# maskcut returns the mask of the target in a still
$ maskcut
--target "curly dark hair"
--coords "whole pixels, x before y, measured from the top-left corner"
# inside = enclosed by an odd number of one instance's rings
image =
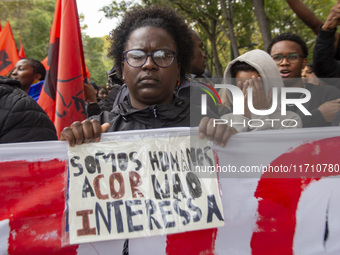
[[[236,78],[236,76],[239,71],[243,71],[248,72],[253,71],[258,72],[254,67],[249,64],[245,62],[240,61],[236,61],[231,67],[230,70],[231,76],[232,78]]]
[[[29,61],[30,64],[33,68],[34,74],[41,74],[41,76],[40,80],[44,80],[46,75],[46,70],[43,64],[39,61],[35,59],[29,58],[25,58],[22,60],[26,60]]]
[[[297,43],[300,45],[303,52],[303,56],[305,59],[308,55],[308,50],[307,46],[305,42],[298,34],[290,33],[282,33],[273,38],[272,40],[267,48],[267,52],[270,54],[272,47],[275,43],[282,41],[292,41]]]
[[[108,55],[109,57],[113,57],[115,67],[119,76],[122,77],[122,71],[121,64],[123,60],[123,51],[125,50],[126,44],[132,32],[139,28],[150,26],[166,30],[172,37],[176,45],[177,51],[177,60],[181,65],[180,75],[182,80],[185,76],[185,74],[189,72],[191,61],[193,57],[193,44],[192,35],[190,29],[182,17],[177,14],[175,10],[165,6],[152,5],[147,7],[137,7],[128,12],[126,12],[121,23],[116,28],[111,31],[110,36],[111,46]]]

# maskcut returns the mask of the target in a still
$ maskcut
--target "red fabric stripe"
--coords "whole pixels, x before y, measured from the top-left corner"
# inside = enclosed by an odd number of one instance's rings
[[[270,255],[274,254],[283,255],[293,255],[293,244],[295,232],[297,206],[302,193],[311,182],[320,180],[319,177],[325,176],[339,175],[339,173],[322,172],[313,175],[311,171],[306,173],[276,174],[274,179],[272,173],[264,173],[259,183],[255,195],[258,200],[258,211],[257,228],[252,235],[251,246],[253,255]],[[334,137],[302,145],[288,153],[283,154],[269,165],[279,167],[282,165],[286,166],[291,164],[297,166],[307,164],[313,165],[322,164],[339,164],[338,155],[340,148],[340,137]],[[300,178],[288,178],[290,177],[298,177]],[[299,177],[305,176],[303,179]]]
[[[1,188],[0,199],[0,220],[10,219],[10,232],[8,253],[12,255],[19,254],[47,254],[54,255],[58,254],[73,255],[77,254],[76,250],[78,246],[61,247],[62,219],[65,205],[66,169],[66,161],[53,160],[42,162],[40,161],[36,162],[16,161],[0,163],[1,174],[0,181]]]
[[[177,234],[167,235],[167,241],[166,254],[169,255],[189,255],[187,254],[196,255],[202,254],[206,255],[215,254],[215,243],[217,232],[217,228],[210,229],[181,233]]]

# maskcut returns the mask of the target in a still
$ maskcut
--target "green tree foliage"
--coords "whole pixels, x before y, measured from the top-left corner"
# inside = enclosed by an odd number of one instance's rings
[[[105,38],[92,38],[86,35],[83,37],[84,53],[86,65],[91,74],[90,80],[95,82],[99,86],[105,87],[107,80],[106,71],[110,71],[113,65],[110,60],[106,57],[106,51],[104,46]]]
[[[4,1],[0,1],[0,11],[1,9],[0,16],[2,22],[6,21],[10,21],[13,19],[18,19],[22,17],[27,11],[27,10],[31,9],[33,4],[33,0],[15,0],[11,1],[7,0],[2,0]]]
[[[134,6],[140,5],[139,4],[133,1],[112,1],[112,3],[107,6],[104,6],[99,10],[104,12],[105,17],[110,18],[117,18],[121,16],[129,9]]]
[[[0,9],[5,11],[1,11],[0,16],[2,23],[5,21],[9,21],[11,26],[14,37],[19,49],[19,33],[21,36],[26,56],[27,57],[42,60],[48,55],[48,51],[50,34],[50,29],[52,26],[55,4],[55,0],[25,0],[21,1],[0,1]]]

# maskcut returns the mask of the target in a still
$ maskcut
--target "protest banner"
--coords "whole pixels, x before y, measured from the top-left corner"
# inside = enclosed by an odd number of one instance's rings
[[[214,146],[218,157],[219,166],[223,166],[218,174],[222,193],[223,216],[225,225],[219,228],[140,238],[129,238],[129,254],[228,254],[233,255],[266,254],[340,254],[340,245],[338,238],[340,231],[340,208],[339,197],[340,193],[339,164],[339,127],[278,130],[243,133],[233,136],[224,149]],[[86,243],[61,247],[64,207],[66,200],[66,181],[67,143],[55,141],[16,144],[5,144],[0,146],[0,168],[2,172],[0,179],[1,190],[0,199],[2,206],[0,210],[0,254],[101,254],[121,254],[125,240],[116,240]],[[181,132],[185,129],[177,129],[157,130],[161,133]],[[288,171],[299,172],[299,175],[290,175]],[[116,134],[103,134],[105,139]],[[156,130],[147,130],[140,133],[154,132]],[[312,171],[318,176],[309,175]],[[272,176],[273,171],[279,175]]]
[[[190,137],[190,133],[165,133],[153,132],[139,141],[130,134],[121,135],[113,141],[80,145],[69,149],[69,176],[68,203],[69,235],[71,244],[114,239],[121,239],[137,237],[144,237],[219,227],[223,226],[223,214],[217,177],[217,173],[211,173],[209,178],[200,178],[200,174],[194,171],[194,167],[202,167],[215,166],[214,155],[212,149],[212,143],[207,140],[199,139],[195,130],[196,136]]]

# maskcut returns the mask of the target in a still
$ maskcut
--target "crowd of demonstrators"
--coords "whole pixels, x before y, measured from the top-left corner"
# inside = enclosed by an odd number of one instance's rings
[[[123,81],[117,77],[116,70],[114,66],[110,71],[107,71],[108,82],[106,84],[106,88],[102,87],[102,93],[106,95],[104,99],[99,96],[92,88],[85,84],[85,96],[87,104],[87,117],[91,117],[91,116],[100,114],[103,111],[110,111],[115,107],[113,107],[118,93],[123,85]]]
[[[340,3],[332,7],[327,19],[324,23],[316,17],[314,13],[300,0],[286,0],[289,5],[299,18],[309,26],[317,36],[316,44],[314,49],[313,70],[307,62],[308,51],[305,42],[296,34],[284,33],[274,38],[267,50],[274,60],[283,79],[283,86],[305,88],[310,91],[312,96],[311,100],[303,105],[313,114],[307,117],[295,106],[288,106],[288,110],[295,112],[300,116],[304,127],[328,126],[337,122],[335,116],[338,111],[340,117],[340,92],[333,87],[327,85],[319,78],[340,76],[340,47],[338,43],[338,34],[335,29],[340,23]],[[120,46],[122,56],[117,57],[117,45],[113,42],[110,54],[114,57],[116,65],[108,73],[108,90],[98,87],[93,81],[85,85],[85,93],[87,104],[87,111],[88,117],[97,115],[104,116],[106,111],[111,112],[111,116],[122,115],[122,106],[137,108],[132,102],[135,95],[131,95],[132,88],[128,88],[129,77],[124,77],[124,70],[142,68],[152,60],[156,69],[162,70],[167,68],[157,65],[157,60],[174,55],[175,61],[181,62],[177,53],[157,51],[148,56],[143,50],[135,51],[122,51]],[[203,50],[203,43],[197,32],[187,26],[189,40],[191,44],[190,50],[182,55],[187,55],[192,51],[192,57],[185,67],[180,66],[180,76],[176,81],[176,85],[172,90],[172,97],[189,102],[197,108],[201,106],[202,84],[207,85],[207,89],[215,93],[214,87],[204,83],[199,78],[208,78],[207,73],[206,56]],[[256,67],[258,61],[266,58],[261,51],[249,52],[230,62],[226,69],[224,79],[238,78],[230,75],[235,74],[232,68],[244,68],[238,62],[247,63],[255,76],[263,79],[248,77],[246,88],[251,83],[253,88],[260,88],[262,95],[253,93],[252,97],[259,96],[254,102],[264,101],[258,107],[269,107],[267,90],[271,91],[271,86],[262,80],[269,75],[262,70]],[[10,76],[14,80],[20,81],[21,89],[37,101],[42,88],[46,72],[40,61],[29,58],[19,60]],[[208,107],[211,117],[219,118],[222,114],[226,118],[230,118],[232,108],[231,99],[226,93],[222,99],[230,104],[219,106],[208,96]],[[145,59],[145,63],[139,67],[131,66],[128,61],[134,57]],[[145,25],[137,25],[129,21],[132,28],[128,27],[130,35],[137,28]],[[253,118],[246,106],[246,114],[239,118]],[[291,98],[301,98],[302,93],[290,94]],[[128,37],[124,32],[114,36],[123,36]],[[258,60],[252,59],[255,54],[260,56]],[[153,26],[162,28],[162,24]],[[246,90],[242,89],[246,98]],[[267,66],[273,66],[268,61]],[[145,89],[143,90],[148,92],[151,88]],[[130,108],[124,109],[130,113]],[[146,108],[151,104],[144,104]],[[125,38],[119,38],[120,42]]]
[[[280,97],[277,97],[277,106],[273,112],[263,115],[255,114],[249,110],[247,97],[252,96],[252,104],[254,109],[264,111],[272,108],[272,96],[273,88],[275,87],[279,89],[284,87],[283,81],[274,61],[265,51],[259,50],[252,50],[240,56],[229,63],[225,71],[223,83],[236,85],[243,92],[244,98],[244,115],[237,115],[229,113],[220,118],[228,120],[228,124],[236,123],[233,127],[239,132],[243,132],[256,130],[277,129],[292,128],[290,127],[299,128],[303,126],[299,115],[293,112],[287,111],[285,115],[281,115],[281,104]],[[229,90],[223,89],[222,93],[227,93],[230,102],[234,102]],[[252,125],[249,121],[255,119],[263,125],[256,124]],[[252,92],[249,96],[247,88],[252,88]],[[284,119],[285,121],[284,125],[281,124]]]
[[[115,86],[109,86],[110,92],[97,88],[89,83],[85,83],[84,87],[87,104],[87,111],[89,118],[81,122],[77,121],[61,132],[60,140],[67,141],[70,146],[99,141],[103,132],[153,129],[157,128],[198,126],[198,133],[201,138],[206,138],[224,148],[231,136],[239,132],[268,129],[281,129],[287,126],[296,127],[320,127],[340,124],[340,91],[336,87],[327,85],[317,86],[309,81],[303,80],[302,71],[307,64],[308,50],[306,44],[299,35],[288,33],[280,34],[273,38],[266,52],[261,50],[253,50],[242,55],[229,63],[224,74],[224,82],[238,87],[242,92],[245,99],[243,115],[233,115],[228,107],[218,106],[208,96],[208,109],[206,117],[200,115],[201,107],[202,84],[194,79],[202,77],[206,78],[206,57],[203,51],[203,43],[197,33],[190,29],[183,18],[174,10],[168,7],[155,5],[146,7],[136,7],[126,13],[120,23],[110,34],[111,45],[109,55],[113,58],[115,65],[108,75]],[[45,70],[34,59],[22,59],[17,64],[11,75],[11,79],[0,77],[0,143],[57,140],[56,130],[47,115],[34,100],[38,100],[42,85],[37,84],[45,78]],[[340,68],[334,48],[336,44],[335,29],[340,22],[339,6],[336,5],[318,34],[314,55],[314,72],[321,77],[340,77]],[[264,111],[272,108],[272,90],[274,86],[278,88],[287,87],[306,88],[311,94],[311,99],[303,105],[312,115],[307,117],[296,105],[288,105],[286,115],[281,115],[279,97],[274,111],[265,116],[255,114],[248,108],[247,98],[252,96],[253,108]],[[223,124],[214,125],[214,120],[219,118],[245,124],[244,126]],[[273,119],[260,126],[251,126],[248,121],[254,119]],[[289,99],[301,99],[305,93],[288,93]],[[330,74],[324,74],[324,69],[333,64]],[[233,98],[225,91],[226,96],[233,107]],[[125,242],[124,254],[128,253],[128,242]],[[325,48],[326,40],[329,53],[322,53]],[[283,119],[289,119],[285,126],[281,125]],[[252,94],[248,94],[248,88],[252,88]],[[198,118],[190,118],[194,113]],[[319,65],[323,61],[323,70]]]
[[[47,115],[43,110],[26,92],[21,89],[21,84],[19,81],[0,76],[0,143],[7,143],[26,142],[50,140],[57,140],[56,130],[53,124]]]
[[[29,58],[25,58],[18,61],[15,66],[10,76],[12,79],[17,80],[21,83],[21,89],[26,92],[30,96],[37,102],[39,98],[44,82],[46,72],[45,68],[41,62],[35,59]]]
[[[311,95],[311,99],[303,105],[312,115],[306,115],[295,105],[288,107],[288,110],[294,111],[300,115],[303,123],[303,127],[313,127],[330,126],[336,113],[340,108],[340,91],[334,87],[328,85],[320,86],[316,86],[312,84],[303,82],[301,75],[302,70],[305,66],[307,62],[308,50],[306,44],[299,35],[290,33],[283,33],[273,38],[267,50],[276,63],[284,82],[285,87],[293,87],[304,88],[310,91]],[[288,97],[298,99],[305,96],[303,93],[289,93]]]

